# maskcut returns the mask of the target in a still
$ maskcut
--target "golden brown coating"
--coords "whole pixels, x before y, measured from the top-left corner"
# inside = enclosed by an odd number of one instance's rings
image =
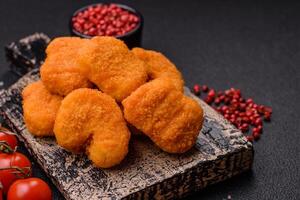
[[[147,50],[140,48],[136,47],[138,48],[133,48],[132,51],[135,55],[146,63],[148,67],[148,74],[151,80],[152,79],[163,78],[167,78],[171,79],[171,80],[177,89],[178,90],[183,92],[184,81],[181,74],[173,63],[166,57],[161,53],[151,50]]]
[[[37,136],[53,136],[53,130],[55,118],[60,105],[63,98],[60,96],[51,94],[45,87],[41,81],[37,81],[39,82],[32,83],[25,87],[22,92],[23,102],[23,111],[24,119],[26,126],[30,133]]]
[[[173,84],[167,79],[156,79],[140,87],[122,102],[124,109],[124,116],[127,121],[145,134],[150,137],[153,142],[163,150],[170,153],[183,153],[190,149],[195,143],[203,122],[203,111],[199,104],[194,100],[185,96],[175,88]]]
[[[80,48],[86,43],[87,39],[82,39],[75,37],[60,37],[53,40],[48,46],[46,50],[47,56],[44,64],[42,65],[40,70],[41,78],[44,84],[50,92],[64,96],[76,89],[81,88],[85,88],[93,86],[88,80],[81,72],[78,65],[78,53]]]
[[[121,40],[116,39],[112,37],[104,37],[95,37],[90,40],[87,45],[82,48],[80,52],[80,65],[84,73],[88,77],[90,81],[97,85],[98,88],[102,91],[116,99],[118,101],[122,100],[131,94],[136,89],[147,81],[147,69],[146,64],[135,56],[127,47]]]
[[[70,151],[75,152],[86,150],[87,155],[97,167],[106,168],[114,166],[120,163],[126,155],[128,151],[128,146],[130,135],[121,111],[117,104],[113,98],[97,90],[82,88],[73,91],[65,97],[58,112],[54,127],[54,131],[58,144]]]

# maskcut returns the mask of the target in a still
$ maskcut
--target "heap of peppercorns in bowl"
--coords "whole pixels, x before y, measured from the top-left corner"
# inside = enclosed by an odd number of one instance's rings
[[[122,4],[108,3],[98,3],[96,4],[89,5],[75,11],[70,20],[70,31],[72,35],[78,36],[84,38],[90,38],[94,36],[113,36],[124,41],[129,48],[141,45],[141,41],[143,24],[143,18],[141,14],[135,9],[131,7]]]
[[[213,89],[205,85],[201,85],[195,84],[193,88],[194,94],[201,97],[205,102],[211,106],[245,134],[247,139],[251,142],[259,140],[260,137],[263,132],[263,120],[268,122],[271,120],[272,110],[271,108],[263,105],[259,105],[254,102],[253,99],[249,98],[246,99],[242,97],[241,91],[239,89],[231,88],[227,90],[217,92]]]

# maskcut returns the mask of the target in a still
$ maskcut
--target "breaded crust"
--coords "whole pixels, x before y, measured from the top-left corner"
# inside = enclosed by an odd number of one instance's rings
[[[37,81],[39,82],[32,83],[25,87],[22,92],[23,102],[23,111],[24,119],[26,126],[30,133],[36,136],[53,136],[53,128],[56,115],[60,105],[63,98],[60,96],[51,94],[45,87],[41,81]]]
[[[82,48],[80,52],[80,64],[81,68],[89,79],[92,82],[97,85],[100,90],[116,99],[119,102],[131,94],[136,89],[147,81],[147,69],[146,64],[135,56],[127,47],[122,41],[112,37],[106,37],[95,37],[90,40],[87,45]]]
[[[92,86],[87,77],[82,74],[78,65],[78,53],[80,48],[86,43],[87,39],[82,39],[75,37],[60,37],[53,40],[48,46],[46,50],[47,56],[45,61],[40,70],[41,78],[43,82],[46,87],[51,93],[60,95],[64,96],[76,89],[81,88],[87,88]]]
[[[151,50],[146,50],[142,48],[133,48],[132,51],[138,58],[142,60],[147,64],[148,68],[148,74],[151,80],[152,79],[163,78],[167,78],[171,80],[171,81],[177,89],[178,90],[183,92],[184,81],[180,72],[172,62],[165,56],[161,53]]]
[[[120,163],[127,154],[130,135],[121,111],[117,104],[113,98],[97,90],[89,89],[78,89],[73,91],[65,97],[59,110],[56,119],[54,129],[55,136],[59,145],[70,151],[75,152],[86,151],[89,158],[97,167],[106,168],[114,166]]]
[[[163,150],[170,153],[183,153],[190,149],[195,143],[203,122],[203,111],[200,105],[194,100],[185,96],[175,88],[173,84],[167,79],[163,79],[159,78],[145,84],[139,88],[123,101],[122,104],[124,108],[124,116],[127,121],[145,134],[150,137],[153,142]]]

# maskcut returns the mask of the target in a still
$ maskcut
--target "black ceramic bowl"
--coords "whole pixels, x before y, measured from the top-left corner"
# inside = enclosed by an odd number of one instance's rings
[[[129,32],[128,32],[123,35],[119,36],[115,36],[115,37],[124,41],[129,48],[137,47],[141,46],[142,38],[143,21],[143,17],[140,13],[140,12],[133,8],[126,5],[115,3],[113,4],[115,4],[123,9],[124,9],[132,13],[133,13],[140,19],[138,24],[134,29]],[[71,34],[71,35],[80,37],[85,38],[90,38],[94,36],[86,35],[75,30],[72,24],[72,18],[78,14],[78,13],[87,9],[88,7],[93,6],[104,4],[110,4],[108,3],[97,3],[95,4],[91,4],[83,7],[75,11],[71,17],[69,23],[69,27]]]

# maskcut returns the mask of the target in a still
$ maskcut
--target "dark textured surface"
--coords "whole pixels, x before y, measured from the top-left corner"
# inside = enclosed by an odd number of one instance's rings
[[[165,52],[177,65],[183,73],[188,86],[192,86],[196,82],[205,83],[217,89],[225,89],[232,86],[240,88],[245,96],[252,97],[259,103],[268,105],[273,107],[274,111],[272,122],[264,127],[264,134],[261,140],[254,145],[256,152],[254,164],[252,172],[218,185],[209,188],[204,191],[194,195],[189,199],[226,199],[229,193],[233,199],[296,199],[300,196],[299,188],[300,182],[299,173],[300,159],[299,136],[300,112],[299,108],[300,74],[300,2],[294,1],[282,1],[282,3],[255,1],[240,2],[234,1],[177,1],[167,2],[148,0],[150,1],[127,1],[143,13],[145,18],[144,37],[144,46]],[[81,6],[93,1],[54,0],[50,1],[30,1],[7,0],[0,2],[0,37],[0,47],[9,43],[37,31],[43,31],[51,37],[68,34],[68,18],[72,11]],[[0,51],[0,79],[8,85],[15,81],[16,77],[7,71],[8,67],[2,47]],[[36,167],[34,171],[35,175],[44,177],[43,173]],[[55,193],[56,198],[61,197]]]

